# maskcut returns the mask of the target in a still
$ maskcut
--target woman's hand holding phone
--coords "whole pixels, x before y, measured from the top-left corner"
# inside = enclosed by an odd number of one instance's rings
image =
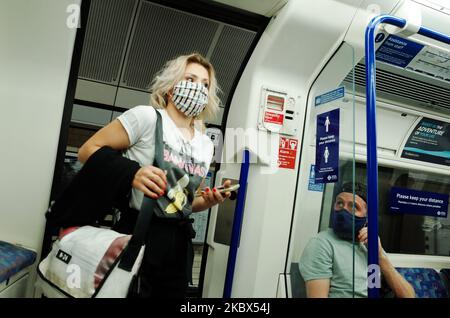
[[[221,187],[219,187],[211,189],[207,186],[203,191],[202,189],[201,195],[206,203],[211,207],[211,206],[222,203],[223,202],[232,195],[230,191],[225,191],[231,186],[231,182],[230,180],[226,180]]]

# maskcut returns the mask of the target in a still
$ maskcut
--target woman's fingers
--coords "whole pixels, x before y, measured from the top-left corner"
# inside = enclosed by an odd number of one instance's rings
[[[224,198],[223,198],[221,193],[215,188],[213,188],[213,194],[215,202],[220,203],[222,203],[224,200]]]
[[[230,187],[231,185],[231,180],[227,180],[223,183],[223,187],[226,188]]]
[[[167,181],[166,172],[156,167],[152,166],[151,169],[152,167],[151,171],[162,180],[164,184],[167,184]]]
[[[167,188],[167,182],[166,175],[164,171],[156,167],[152,166],[146,166],[139,169],[134,178],[132,184],[133,187],[143,192],[147,196],[154,199],[158,198],[164,194]]]
[[[222,203],[228,198],[231,196],[231,192],[228,191],[223,193],[219,192],[219,189],[215,188],[211,189],[208,186],[202,193],[202,197],[203,197],[205,201],[212,205],[219,204],[217,203]],[[228,188],[232,185],[230,180],[226,180],[222,185],[221,188]]]
[[[148,180],[154,183],[159,189],[163,191],[163,192],[167,190],[167,184],[159,175],[152,173],[151,175],[147,176],[147,180]]]
[[[211,189],[208,187],[207,187],[202,194],[202,196],[207,203],[211,205],[214,203],[213,198],[214,198]]]
[[[160,196],[164,195],[165,191],[153,181],[147,178],[143,178],[143,182],[144,186],[159,196]]]
[[[161,188],[159,189],[165,190],[167,186],[167,181],[165,173],[160,169],[152,166],[148,166],[142,169],[142,175],[149,179],[155,183]]]
[[[155,199],[159,198],[159,195],[156,194],[148,189],[145,185],[141,183],[137,187],[137,189],[143,192],[145,196]]]

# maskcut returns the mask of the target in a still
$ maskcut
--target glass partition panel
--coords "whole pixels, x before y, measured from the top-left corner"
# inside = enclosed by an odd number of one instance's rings
[[[364,244],[360,243],[359,234],[363,234],[366,222],[365,190],[357,181],[358,177],[355,173],[355,110],[354,85],[348,83],[344,86],[340,84],[353,68],[355,64],[353,47],[344,43],[322,72],[312,90],[313,96],[310,102],[305,134],[305,139],[309,146],[304,148],[303,163],[311,162],[309,176],[298,181],[304,184],[300,189],[307,189],[297,193],[297,202],[295,221],[291,242],[292,261],[288,266],[291,282],[291,297],[314,297],[347,298],[367,296],[367,250]],[[350,173],[342,170],[350,164]]]

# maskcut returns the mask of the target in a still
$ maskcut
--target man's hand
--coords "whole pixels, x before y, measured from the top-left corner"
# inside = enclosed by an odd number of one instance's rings
[[[368,241],[368,229],[369,228],[365,227],[360,230],[358,235],[357,238],[359,242],[364,243],[367,247]],[[379,258],[381,259],[386,257],[386,254],[381,244],[380,238],[378,236],[378,250]]]
[[[411,284],[409,284],[403,276],[401,276],[389,260],[386,253],[382,247],[381,242],[378,236],[378,245],[379,263],[382,275],[383,275],[387,283],[394,293],[397,298],[415,298],[415,293],[414,289]],[[367,227],[363,227],[360,231],[358,235],[358,240],[366,245],[367,245],[368,241],[368,231]]]

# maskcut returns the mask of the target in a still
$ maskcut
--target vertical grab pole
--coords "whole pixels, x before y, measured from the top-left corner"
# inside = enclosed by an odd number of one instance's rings
[[[367,152],[367,176],[368,184],[367,188],[368,206],[368,294],[369,298],[379,298],[379,286],[373,286],[371,283],[371,276],[380,274],[378,254],[378,174],[377,151],[376,126],[376,88],[375,55],[375,32],[378,25],[384,23],[393,25],[402,28],[406,25],[406,20],[397,17],[385,15],[381,15],[372,19],[366,29],[365,38],[366,89],[366,106]],[[421,27],[417,33],[426,37],[448,44],[450,44],[450,37],[441,33],[425,27]]]
[[[238,248],[240,239],[240,232],[242,224],[244,209],[247,186],[247,182],[249,170],[250,158],[250,154],[248,150],[244,150],[243,155],[243,162],[242,162],[239,180],[240,187],[239,187],[236,206],[233,221],[232,229],[226,274],[224,287],[223,298],[230,298],[231,296],[232,288]]]
[[[375,32],[376,28],[379,24],[384,22],[403,27],[407,22],[403,19],[383,15],[373,18],[366,29],[365,38],[365,53],[366,75],[366,118],[367,140],[367,182],[368,228],[368,298],[378,298],[380,285],[375,283],[379,281],[379,277],[380,273],[378,252],[378,174],[377,151],[376,120],[376,91],[375,38]],[[378,276],[373,283],[373,274]]]

